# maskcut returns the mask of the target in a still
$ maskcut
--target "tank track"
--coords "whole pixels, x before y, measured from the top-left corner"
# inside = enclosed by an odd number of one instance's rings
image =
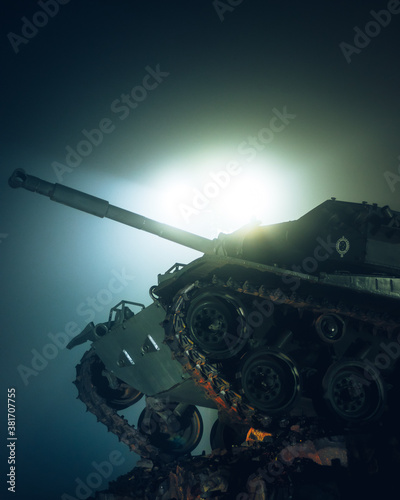
[[[149,443],[147,435],[128,423],[128,421],[115,410],[109,406],[104,398],[99,395],[91,381],[92,377],[92,365],[98,360],[94,348],[92,348],[84,354],[80,364],[76,366],[76,379],[74,383],[78,390],[78,397],[86,406],[87,410],[96,416],[97,420],[102,423],[107,427],[108,431],[114,433],[120,441],[127,445],[130,449],[138,454],[142,457],[155,461],[162,459],[162,455],[159,449]]]
[[[187,324],[187,314],[192,298],[200,292],[208,292],[212,294],[217,290],[233,294],[247,307],[250,300],[267,300],[277,309],[284,307],[297,312],[300,318],[305,312],[315,316],[323,314],[337,314],[346,319],[357,323],[360,328],[369,329],[371,337],[376,338],[375,344],[392,339],[399,328],[400,320],[389,310],[375,310],[362,306],[362,295],[349,307],[349,302],[330,303],[326,298],[318,299],[314,296],[297,293],[286,294],[280,289],[272,289],[258,283],[247,281],[239,282],[214,276],[211,280],[197,281],[185,286],[176,296],[165,321],[166,343],[171,350],[173,357],[179,361],[184,369],[215,403],[219,411],[219,418],[229,424],[269,430],[275,436],[279,435],[284,428],[288,429],[299,422],[301,426],[319,427],[320,415],[303,411],[273,416],[247,403],[243,394],[239,393],[236,380],[221,370],[221,363],[212,361],[200,352],[190,337]],[[97,357],[93,348],[83,356],[80,364],[76,366],[77,376],[75,383],[79,393],[78,397],[86,406],[89,411],[124,443],[143,458],[158,462],[171,459],[150,443],[147,435],[130,424],[112,408],[107,403],[105,399],[99,395],[91,381],[91,368]],[[338,427],[328,429],[325,425],[322,435],[337,433]],[[235,359],[239,363],[242,352]]]
[[[321,415],[301,412],[297,415],[286,414],[275,417],[250,405],[238,390],[236,380],[220,371],[219,364],[209,359],[199,350],[191,339],[187,322],[187,315],[191,299],[201,291],[209,291],[211,295],[216,289],[232,293],[244,304],[249,302],[248,298],[267,300],[277,308],[285,307],[297,312],[300,318],[307,312],[315,317],[324,314],[336,314],[356,325],[357,329],[367,330],[370,338],[376,346],[379,342],[391,340],[399,330],[400,321],[387,306],[377,310],[361,305],[365,297],[361,294],[354,294],[350,308],[349,301],[331,302],[326,297],[320,299],[310,295],[302,295],[298,292],[287,295],[280,289],[269,289],[265,284],[253,283],[249,281],[235,282],[232,278],[222,279],[214,275],[211,281],[196,281],[183,288],[177,296],[167,318],[166,341],[175,357],[191,375],[195,381],[217,405],[221,417],[232,424],[241,424],[250,427],[265,429],[292,425],[298,421],[314,423],[320,420]],[[338,430],[336,423],[332,429],[333,433]],[[333,356],[340,360],[341,354]],[[240,363],[239,355],[235,360]],[[317,285],[313,285],[316,293]],[[318,296],[325,296],[319,292]]]

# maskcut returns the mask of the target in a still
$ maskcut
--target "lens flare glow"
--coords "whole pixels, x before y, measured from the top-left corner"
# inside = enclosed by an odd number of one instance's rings
[[[254,179],[246,178],[238,179],[225,189],[215,203],[215,211],[219,213],[221,217],[234,221],[237,227],[241,226],[250,222],[251,220],[258,219],[268,213],[269,207],[272,207],[275,201],[271,190],[262,185]]]
[[[264,225],[272,224],[296,218],[301,199],[301,187],[303,182],[298,171],[298,165],[292,165],[290,159],[284,156],[282,158],[271,152],[263,152],[250,162],[237,152],[237,147],[210,148],[206,151],[193,151],[190,155],[186,152],[170,161],[163,160],[156,178],[152,178],[151,185],[158,219],[167,223],[206,237],[215,238],[220,232],[229,233],[255,220]]]

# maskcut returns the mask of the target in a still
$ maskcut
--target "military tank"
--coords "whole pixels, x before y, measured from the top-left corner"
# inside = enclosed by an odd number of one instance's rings
[[[77,367],[76,385],[81,399],[92,413],[133,450],[145,459],[166,460],[192,452],[202,437],[202,421],[198,407],[216,408],[219,416],[211,433],[212,448],[221,448],[242,442],[250,430],[258,429],[265,436],[300,423],[332,428],[334,432],[353,432],[379,425],[392,418],[397,406],[400,345],[399,311],[400,297],[400,213],[374,204],[327,200],[297,220],[265,226],[249,225],[211,240],[155,221],[112,205],[104,200],[61,185],[47,182],[17,169],[9,179],[10,186],[36,192],[58,202],[99,217],[105,217],[197,250],[205,255],[187,264],[177,263],[158,277],[158,283],[150,288],[151,305],[122,301],[110,310],[109,317],[99,324],[90,323],[69,343],[68,348],[88,342],[92,344]],[[131,425],[117,411],[136,403],[144,394],[147,402],[136,427]]]

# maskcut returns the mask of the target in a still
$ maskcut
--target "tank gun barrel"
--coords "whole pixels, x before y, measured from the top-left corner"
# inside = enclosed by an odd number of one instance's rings
[[[51,183],[34,176],[26,174],[23,169],[16,169],[9,179],[9,185],[13,188],[17,188],[21,187],[29,191],[36,192],[48,197],[53,201],[57,202],[102,218],[108,218],[137,229],[145,231],[204,253],[215,253],[215,245],[214,241],[189,232],[145,217],[110,204],[105,200],[57,183]]]

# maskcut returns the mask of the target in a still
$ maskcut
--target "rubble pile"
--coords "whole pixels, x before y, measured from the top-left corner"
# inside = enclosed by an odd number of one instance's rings
[[[293,498],[293,492],[300,487],[304,477],[309,476],[315,484],[315,478],[319,477],[324,485],[324,500],[335,500],[339,498],[339,488],[336,483],[339,477],[346,480],[348,461],[346,446],[342,437],[324,438],[314,440],[304,439],[301,432],[291,429],[288,435],[273,438],[268,433],[259,433],[254,430],[249,431],[246,442],[229,450],[214,450],[212,454],[193,457],[185,457],[166,464],[155,463],[147,458],[139,461],[133,470],[110,485],[109,491],[96,494],[95,500],[125,500],[129,499],[146,500],[198,500],[211,498],[215,500],[266,500],[272,498],[280,499]]]

